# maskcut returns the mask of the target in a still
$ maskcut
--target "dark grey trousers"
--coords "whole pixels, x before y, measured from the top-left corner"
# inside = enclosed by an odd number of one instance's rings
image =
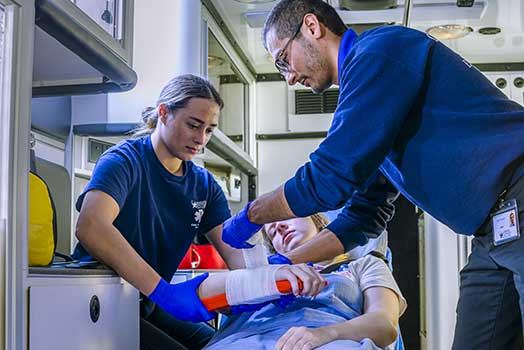
[[[506,199],[517,199],[521,237],[517,240],[494,247],[491,220],[487,221],[479,230],[472,242],[472,252],[469,257],[469,261],[460,274],[460,295],[457,308],[457,321],[453,346],[453,350],[477,349],[475,350],[524,349],[523,336],[524,300],[524,177],[511,186],[505,196]]]
[[[198,350],[203,348],[210,340],[214,334],[213,328],[206,323],[194,323],[178,320],[146,298],[141,303],[140,338],[140,350]]]

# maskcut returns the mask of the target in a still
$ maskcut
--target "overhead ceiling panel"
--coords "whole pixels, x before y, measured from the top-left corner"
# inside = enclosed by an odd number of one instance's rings
[[[517,62],[524,62],[524,5],[522,0],[475,0],[471,7],[457,7],[457,2],[452,0],[413,0],[413,6],[410,26],[421,31],[425,31],[430,27],[441,24],[457,24],[469,26],[473,29],[472,33],[463,38],[442,41],[447,45],[461,54],[472,63]],[[261,28],[270,9],[276,2],[261,4],[243,4],[234,0],[211,0],[245,53],[258,73],[276,72],[271,59],[263,47],[261,39]],[[341,9],[340,0],[331,0],[327,2],[333,5],[347,24],[402,23],[404,11],[404,0],[398,0],[397,8],[377,10],[357,11],[349,11]],[[500,33],[492,35],[483,35],[479,33],[479,28],[488,27],[500,27]]]

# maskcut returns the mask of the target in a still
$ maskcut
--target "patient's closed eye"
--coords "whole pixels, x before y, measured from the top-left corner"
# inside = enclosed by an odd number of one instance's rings
[[[276,223],[271,223],[268,227],[266,231],[269,238],[271,239],[275,236],[276,230]]]

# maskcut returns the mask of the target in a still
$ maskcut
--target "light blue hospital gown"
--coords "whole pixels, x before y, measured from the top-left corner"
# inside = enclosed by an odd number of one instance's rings
[[[361,315],[363,308],[363,295],[359,285],[352,279],[344,276],[344,270],[341,275],[340,272],[326,275],[328,286],[313,300],[306,298],[300,298],[292,305],[284,309],[272,304],[270,304],[255,312],[249,312],[229,318],[213,338],[205,349],[210,350],[233,349],[264,350],[273,350],[277,340],[292,326],[318,327],[343,322]],[[348,350],[356,349],[363,350],[380,349],[369,339],[365,339],[360,342],[349,340],[339,340],[329,343],[317,348],[335,350],[341,349]],[[394,349],[393,344],[385,349]],[[346,264],[342,268],[348,269]]]

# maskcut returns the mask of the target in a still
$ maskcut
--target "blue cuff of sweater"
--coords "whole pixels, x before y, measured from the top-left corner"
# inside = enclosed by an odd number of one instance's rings
[[[295,216],[300,217],[304,217],[320,211],[311,205],[314,201],[306,200],[305,199],[303,194],[304,192],[300,190],[299,185],[295,177],[291,178],[285,183],[284,188],[285,196],[289,206]]]
[[[351,222],[342,218],[337,218],[325,227],[335,234],[338,238],[344,247],[344,251],[347,252],[357,246],[361,245],[365,245],[368,241],[368,237],[363,233],[361,229],[357,227]]]

